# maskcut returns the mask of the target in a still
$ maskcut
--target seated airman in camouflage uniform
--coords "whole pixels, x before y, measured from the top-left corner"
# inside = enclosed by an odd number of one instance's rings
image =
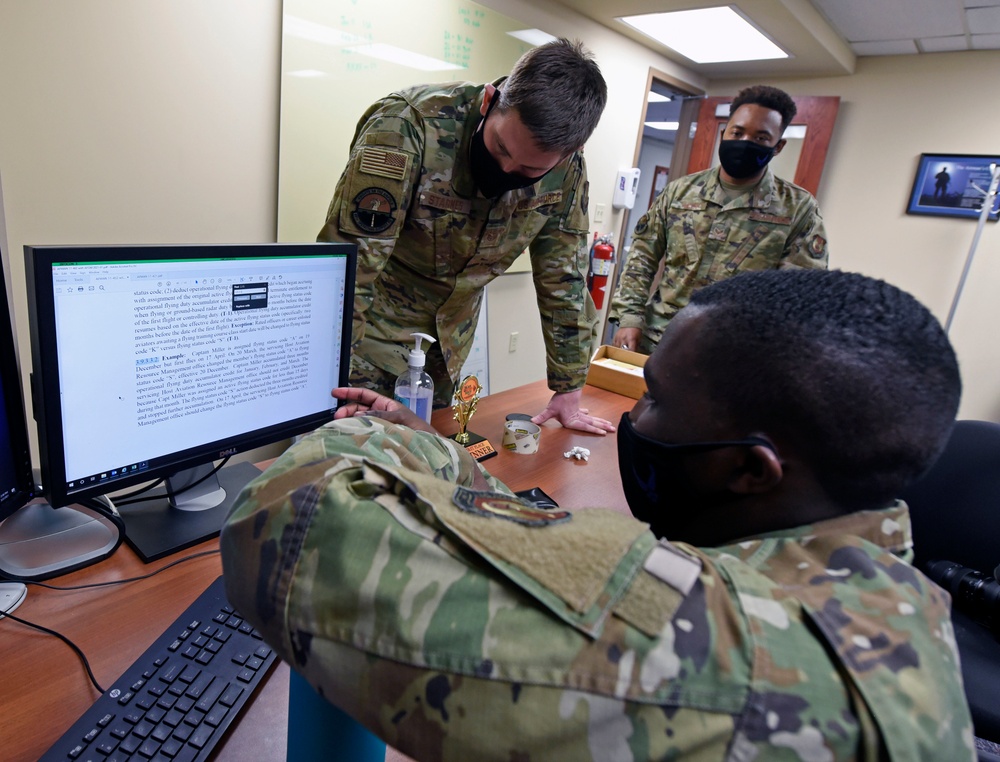
[[[767,163],[785,147],[784,132],[798,111],[790,95],[777,88],[759,85],[743,89],[735,98],[719,147],[720,166],[689,175],[668,184],[635,226],[632,243],[609,312],[609,320],[619,326],[613,339],[614,345],[651,354],[670,319],[687,304],[694,290],[742,272],[786,268],[828,268],[828,251],[826,235],[818,204],[810,192],[773,174]],[[657,288],[652,288],[662,262],[663,270]]]
[[[428,348],[425,368],[435,382],[435,408],[449,405],[472,344],[486,285],[505,271],[528,248],[546,352],[548,385],[555,395],[534,422],[555,418],[565,426],[599,434],[615,430],[611,423],[579,411],[579,397],[589,366],[597,314],[586,287],[589,184],[582,147],[597,125],[608,96],[598,65],[580,45],[560,39],[526,52],[508,76],[488,85],[465,82],[416,86],[390,95],[373,104],[359,122],[348,163],[331,202],[319,240],[356,242],[359,248],[354,310],[351,383],[392,396],[395,379],[406,370],[412,331],[424,332],[438,340]]]
[[[301,440],[244,492],[222,533],[222,551],[228,595],[280,654],[324,696],[405,754],[428,761],[593,760],[972,760],[973,736],[950,623],[948,595],[906,562],[913,548],[907,507],[893,497],[932,463],[947,439],[957,408],[961,385],[955,356],[938,322],[915,299],[889,284],[852,273],[819,271],[774,271],[737,277],[697,292],[645,366],[648,392],[619,423],[619,466],[629,506],[640,521],[610,509],[539,510],[520,501],[449,440],[398,423],[423,424],[397,403],[362,389],[335,389],[345,417]]]

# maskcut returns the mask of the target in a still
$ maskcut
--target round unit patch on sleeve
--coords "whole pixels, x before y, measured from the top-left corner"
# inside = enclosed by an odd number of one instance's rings
[[[648,213],[643,215],[638,221],[635,227],[634,231],[634,235],[641,235],[645,233],[648,228],[649,224],[649,217]]]
[[[380,233],[390,228],[395,221],[394,214],[397,208],[397,204],[393,196],[387,191],[381,188],[370,187],[361,191],[353,199],[354,209],[351,214],[354,223],[362,230],[369,233]]]

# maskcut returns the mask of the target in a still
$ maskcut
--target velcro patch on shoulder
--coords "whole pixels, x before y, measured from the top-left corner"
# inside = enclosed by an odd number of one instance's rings
[[[436,502],[430,506],[440,521],[472,549],[558,616],[582,631],[592,634],[601,631],[604,622],[635,576],[656,541],[645,526],[617,512],[597,509],[570,512],[570,518],[563,518],[560,511],[546,511],[523,505],[510,495],[484,494],[456,485],[448,504]],[[505,518],[500,521],[482,518],[487,513],[493,518]]]
[[[701,559],[684,553],[663,539],[651,551],[643,563],[643,571],[639,574],[615,608],[615,614],[651,637],[656,637],[673,617],[698,580],[702,567]]]
[[[362,149],[358,167],[359,171],[368,174],[388,178],[394,180],[403,180],[407,174],[410,158],[408,154],[383,148],[366,146]]]
[[[399,148],[403,146],[403,135],[397,132],[368,132],[364,137],[364,145],[374,145],[389,146]]]
[[[453,501],[462,511],[488,518],[499,518],[530,527],[542,527],[553,524],[567,522],[572,519],[572,514],[566,511],[558,510],[551,511],[539,509],[527,501],[501,493],[493,492],[479,492],[458,486],[453,495]]]
[[[683,596],[676,590],[644,570],[638,574],[620,601],[616,605],[613,613],[650,637],[655,637],[661,633],[667,622],[671,621],[684,600]]]

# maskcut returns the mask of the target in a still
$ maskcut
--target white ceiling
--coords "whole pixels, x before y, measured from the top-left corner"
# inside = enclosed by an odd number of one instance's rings
[[[603,25],[635,40],[709,79],[755,76],[819,76],[852,73],[857,57],[877,55],[924,54],[950,51],[1000,49],[1000,0],[733,0],[727,4],[724,0],[558,0],[565,5]],[[617,21],[617,17],[636,14],[726,5],[734,7],[791,55],[790,59],[719,64],[696,64]]]

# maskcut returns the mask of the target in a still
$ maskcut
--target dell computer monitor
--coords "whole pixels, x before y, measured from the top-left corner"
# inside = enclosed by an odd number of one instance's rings
[[[217,534],[236,494],[259,471],[248,463],[236,463],[212,475],[213,463],[236,453],[287,439],[332,420],[336,405],[331,389],[348,383],[356,249],[352,243],[300,244],[116,246],[25,246],[33,372],[32,388],[45,494],[55,507],[110,493],[125,522],[125,539],[146,562]],[[127,499],[123,489],[165,478],[163,489]]]
[[[33,497],[34,488],[30,449],[21,390],[21,381],[15,339],[9,307],[5,280],[0,277],[0,521],[5,520],[29,502]]]

